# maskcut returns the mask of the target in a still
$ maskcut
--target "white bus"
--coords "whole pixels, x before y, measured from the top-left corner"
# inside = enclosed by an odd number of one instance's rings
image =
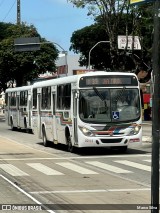
[[[32,130],[38,137],[43,139],[44,146],[47,146],[49,141],[51,141],[55,144],[63,144],[67,145],[68,151],[72,152],[75,147],[110,147],[118,149],[122,151],[126,151],[129,145],[140,145],[142,140],[142,129],[141,124],[142,122],[140,92],[139,83],[136,75],[132,73],[110,72],[96,71],[98,72],[90,72],[86,74],[77,75],[60,78],[34,83],[32,93]]]
[[[30,110],[31,104],[31,90],[32,86],[22,86],[24,87],[20,87],[10,88],[6,89],[5,94],[5,105],[6,103],[5,110],[5,118],[7,122],[8,125],[11,126],[12,131],[13,130],[20,129],[25,129],[27,133],[28,132],[31,131],[31,108]]]

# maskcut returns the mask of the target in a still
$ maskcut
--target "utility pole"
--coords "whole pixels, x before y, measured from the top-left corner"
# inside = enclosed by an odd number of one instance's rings
[[[155,2],[154,13],[154,30],[153,51],[153,98],[152,96],[153,103],[152,110],[153,108],[152,135],[152,162],[151,183],[151,204],[153,208],[151,211],[153,213],[159,213],[159,150],[160,130],[160,1],[156,0]]]
[[[103,43],[110,43],[110,41],[100,41],[98,42],[90,49],[88,59],[88,69],[90,72],[90,58],[91,52],[98,44]]]
[[[20,24],[21,22],[21,15],[20,4],[20,0],[17,0],[17,24]]]

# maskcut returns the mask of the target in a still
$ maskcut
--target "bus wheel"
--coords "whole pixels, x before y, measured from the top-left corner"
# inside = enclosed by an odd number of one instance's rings
[[[74,146],[72,144],[70,135],[68,135],[67,138],[67,147],[68,151],[72,153],[73,151],[74,153]]]
[[[25,132],[28,133],[31,131],[27,128],[27,124],[26,119],[24,122]]]
[[[48,143],[46,135],[45,128],[43,126],[42,131],[42,136],[43,140],[43,144],[46,148],[48,145]]]
[[[14,131],[16,130],[16,127],[14,127],[12,117],[10,121],[11,123],[11,130]]]

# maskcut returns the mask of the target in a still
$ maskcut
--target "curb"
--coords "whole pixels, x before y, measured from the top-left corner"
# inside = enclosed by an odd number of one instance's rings
[[[152,126],[152,122],[142,122],[142,127],[144,125],[148,125]]]

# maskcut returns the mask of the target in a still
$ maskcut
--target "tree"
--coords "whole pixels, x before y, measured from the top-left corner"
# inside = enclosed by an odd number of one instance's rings
[[[106,33],[104,29],[103,24],[99,16],[95,22],[95,24],[88,26],[76,31],[72,34],[70,50],[71,50],[75,53],[81,54],[80,55],[80,59],[79,61],[81,66],[88,66],[88,59],[89,51],[97,42],[106,40]],[[120,70],[126,71],[135,69],[136,67],[136,63],[139,63],[144,56],[146,58],[149,57],[151,58],[151,55],[149,55],[151,46],[150,44],[150,40],[148,40],[148,42],[145,42],[145,47],[143,44],[143,51],[136,50],[130,52],[123,50],[118,50],[117,62]],[[91,60],[92,68],[95,69],[102,70],[106,70],[111,67],[110,52],[110,48],[109,44],[102,43],[98,45],[92,51],[91,56]],[[125,25],[126,15],[125,13],[122,17],[120,25],[118,29],[117,30],[119,35],[123,35],[123,33],[125,30]],[[132,23],[132,18],[128,16],[128,30],[130,33],[131,29]],[[142,31],[144,38],[143,40],[147,41],[146,35],[147,37],[148,33],[147,35],[147,29],[145,30],[146,34]],[[143,25],[145,28],[145,26],[143,21]],[[139,57],[135,57],[135,53],[137,56]]]
[[[26,82],[38,77],[39,74],[48,71],[54,72],[56,69],[55,61],[58,56],[58,51],[53,44],[45,44],[46,40],[39,35],[36,29],[33,25],[29,26],[24,23],[19,25],[0,23],[0,77],[1,75],[0,82],[0,89],[5,90],[8,86],[8,82],[16,82],[16,86],[21,86],[26,84]],[[26,52],[14,52],[14,39],[20,37],[36,37],[40,37],[40,41],[42,42],[40,51]]]
[[[98,16],[100,21],[99,23],[101,23],[106,34],[105,38],[102,40],[109,40],[110,42],[109,57],[110,55],[110,68],[113,69],[119,69],[121,65],[122,61],[126,61],[126,58],[131,58],[126,55],[127,49],[124,50],[122,56],[122,52],[118,50],[117,39],[118,36],[121,31],[122,35],[126,35],[126,36],[130,35],[134,36],[136,35],[140,36],[142,35],[141,28],[142,27],[144,23],[141,17],[145,14],[144,9],[148,8],[148,5],[146,6],[134,7],[130,7],[129,2],[130,1],[126,1],[122,0],[123,1],[115,0],[68,0],[74,5],[79,8],[83,8],[87,7],[88,9],[88,15],[92,15],[95,19],[96,22]],[[88,46],[88,51],[90,50],[92,46]],[[146,26],[146,30],[151,32],[152,29],[148,30]],[[149,14],[151,18],[152,17],[150,12]],[[123,57],[123,60],[118,60]],[[142,52],[146,54],[146,53],[147,52],[143,51]],[[132,57],[133,55],[134,51],[133,53],[132,51]],[[151,8],[152,6],[149,5]],[[71,49],[73,46],[72,44]],[[149,10],[146,11],[149,12]]]
[[[106,34],[101,24],[94,24],[93,25],[86,27],[83,28],[83,29],[75,31],[72,35],[71,40],[71,45],[70,50],[73,50],[74,53],[81,53],[79,62],[81,66],[88,66],[88,56],[90,48],[98,42],[106,39]],[[109,44],[99,44],[92,52],[91,56],[91,60],[92,68],[97,69],[104,69],[108,67],[109,67],[110,63],[109,48]]]

